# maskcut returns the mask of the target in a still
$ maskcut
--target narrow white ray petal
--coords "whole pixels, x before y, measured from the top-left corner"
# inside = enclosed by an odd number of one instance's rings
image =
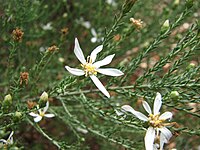
[[[6,143],[8,142],[4,139],[0,139],[0,142]]]
[[[160,136],[160,150],[163,150],[164,144],[168,142],[163,133],[161,131]]]
[[[145,140],[145,146],[146,150],[153,150],[153,146],[155,135],[155,129],[153,127],[149,127],[147,130],[144,140]]]
[[[91,53],[90,57],[92,61],[92,63],[95,62],[97,55],[101,50],[102,52],[103,46],[104,45],[99,45],[101,46],[96,47]]]
[[[44,113],[48,110],[49,106],[49,100],[48,102],[47,100],[46,105],[43,110],[43,114]]]
[[[110,76],[120,76],[124,74],[124,73],[117,69],[111,68],[105,68],[101,69],[98,69],[97,71],[102,74]]]
[[[92,27],[91,32],[94,37],[97,37],[97,34],[94,28],[93,29]]]
[[[14,132],[12,131],[9,136],[7,140],[11,140],[12,136],[13,136]]]
[[[79,61],[83,64],[87,63],[86,62],[85,58],[81,49],[77,38],[75,38],[75,43],[74,52]]]
[[[165,127],[161,127],[163,128],[159,128],[159,129],[161,132],[165,137],[168,142],[169,140],[172,136],[172,134],[170,130]]]
[[[115,54],[111,55],[110,55],[106,57],[102,60],[98,61],[93,64],[96,68],[98,68],[102,66],[104,66],[110,63],[111,63],[112,60],[115,55]]]
[[[44,116],[48,118],[51,118],[56,116],[53,114],[45,114]]]
[[[139,112],[134,110],[131,106],[127,105],[125,105],[121,107],[122,109],[126,111],[131,113],[141,120],[146,121],[148,121],[148,117],[147,117],[143,114]]]
[[[42,117],[38,115],[38,116],[34,118],[34,122],[38,122],[41,121]]]
[[[123,105],[121,108],[125,111],[132,113],[134,116],[136,111],[130,106],[128,105]]]
[[[100,81],[95,75],[91,75],[90,77],[96,86],[103,94],[109,98],[110,98],[110,95],[103,85]]]
[[[154,110],[154,115],[160,114],[159,113],[162,103],[162,101],[161,94],[157,92],[157,93],[154,103],[153,112]]]
[[[81,76],[85,74],[86,73],[82,70],[74,68],[68,67],[70,66],[65,66],[66,69],[72,74],[77,76]]]
[[[30,113],[29,114],[29,115],[35,117],[40,116],[37,114],[32,112]]]
[[[149,105],[146,101],[142,101],[144,102],[142,103],[145,110],[150,114],[152,114],[152,113],[151,109]]]
[[[171,119],[173,115],[172,113],[167,111],[168,112],[166,112],[161,115],[160,115],[159,119],[164,120]]]
[[[141,120],[146,121],[148,121],[148,117],[147,117],[143,114],[140,112],[136,111],[135,114],[135,116]]]

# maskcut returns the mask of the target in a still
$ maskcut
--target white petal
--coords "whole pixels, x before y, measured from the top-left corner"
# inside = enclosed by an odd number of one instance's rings
[[[168,142],[163,133],[161,131],[160,136],[160,150],[163,150],[164,144]]]
[[[11,140],[14,133],[13,131],[12,131],[9,136],[7,140]]]
[[[40,116],[37,114],[32,112],[28,114],[32,116],[35,117]]]
[[[37,122],[41,121],[42,117],[38,115],[35,119],[34,117],[34,122]]]
[[[109,98],[110,98],[110,95],[103,85],[100,81],[95,75],[91,75],[90,77],[98,89],[105,95]]]
[[[161,94],[157,92],[156,99],[155,97],[153,112],[154,110],[154,115],[160,114],[159,113],[159,111],[161,107],[162,103],[162,101]]]
[[[97,37],[97,34],[94,28],[93,29],[92,27],[91,32],[94,37]]]
[[[0,142],[6,143],[8,142],[4,139],[0,139]]]
[[[86,62],[85,58],[81,49],[77,38],[75,38],[75,43],[74,52],[76,56],[82,64],[85,64]]]
[[[110,55],[104,58],[103,60],[95,62],[93,65],[97,68],[99,68],[100,67],[108,64],[111,63],[112,60],[115,55],[115,54],[111,55]]]
[[[134,116],[136,111],[130,106],[128,105],[123,105],[121,108],[125,111],[132,113]]]
[[[91,40],[92,43],[96,43],[97,42],[97,38],[96,37],[92,37]]]
[[[121,107],[122,109],[126,111],[131,113],[141,120],[146,121],[148,121],[148,117],[147,117],[143,114],[139,112],[134,110],[131,106],[127,105],[125,105]]]
[[[98,69],[98,72],[105,75],[112,76],[120,76],[124,74],[124,73],[117,69],[109,68],[105,68],[101,69]]]
[[[151,109],[149,105],[146,101],[142,101],[144,102],[142,103],[145,110],[150,114],[152,114],[152,113]]]
[[[56,116],[53,114],[45,114],[44,116],[48,118],[51,118]]]
[[[153,146],[155,135],[155,129],[153,127],[149,127],[147,130],[144,140],[145,140],[145,146],[146,150],[153,150]]]
[[[70,66],[65,66],[66,69],[72,74],[77,76],[81,76],[85,74],[86,73],[82,70],[74,68],[68,67]]]
[[[46,105],[43,110],[44,115],[46,111],[47,111],[49,107],[49,100],[48,102],[47,100]]]
[[[97,47],[91,52],[90,58],[92,59],[92,63],[95,62],[97,55],[101,50],[102,52],[103,46],[104,45],[101,45]]]
[[[163,113],[162,115],[160,115],[159,119],[164,120],[171,119],[173,115],[171,112],[167,112]]]
[[[146,121],[148,121],[148,117],[147,117],[143,114],[140,112],[136,111],[135,114],[135,116],[141,120]]]
[[[159,129],[165,137],[168,142],[169,140],[172,136],[172,134],[170,130],[165,127],[161,127],[163,128],[159,128]]]

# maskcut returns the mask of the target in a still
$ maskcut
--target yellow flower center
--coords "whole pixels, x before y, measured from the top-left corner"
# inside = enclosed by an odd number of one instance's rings
[[[160,115],[159,114],[155,115],[151,114],[149,116],[149,123],[152,127],[156,128],[157,126],[159,128],[164,126],[163,122],[166,120],[163,120],[159,119]]]
[[[97,73],[96,67],[92,64],[92,60],[89,55],[87,58],[87,60],[86,64],[81,64],[82,68],[84,69],[85,75],[85,76],[92,75],[96,75]]]
[[[41,112],[40,115],[42,117],[44,117],[45,113],[43,112]]]

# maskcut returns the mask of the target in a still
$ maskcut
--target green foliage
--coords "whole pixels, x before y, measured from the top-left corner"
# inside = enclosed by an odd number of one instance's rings
[[[191,0],[182,1],[174,0],[165,1],[155,0],[150,1],[140,0],[115,0],[115,4],[110,4],[103,0],[81,0],[77,1],[63,0],[58,1],[19,0],[0,1],[0,79],[0,138],[7,139],[9,132],[14,130],[14,144],[10,146],[14,149],[49,149],[50,146],[54,149],[100,149],[104,150],[111,149],[121,149],[125,148],[133,150],[144,149],[144,141],[145,131],[148,125],[129,114],[117,115],[121,110],[121,105],[128,104],[140,111],[142,99],[152,105],[156,92],[160,92],[163,98],[163,111],[169,111],[173,113],[172,121],[178,124],[169,128],[173,133],[173,138],[165,145],[165,149],[195,149],[199,146],[200,128],[200,71],[200,21],[199,2]],[[123,77],[107,77],[97,74],[112,97],[107,99],[95,86],[89,78],[73,76],[65,69],[66,64],[73,67],[80,66],[73,52],[75,36],[79,41],[82,49],[86,57],[97,46],[103,44],[103,50],[99,53],[97,60],[104,58],[108,55],[115,54],[112,65],[124,73]],[[48,94],[50,104],[49,111],[56,116],[50,119],[46,118],[39,123],[35,123],[29,113],[37,111],[36,103],[44,106],[40,96],[45,90]],[[94,37],[91,32],[92,27],[97,33],[99,38],[105,38],[93,44],[90,39]],[[131,22],[129,18],[141,19],[143,23],[141,28]],[[91,27],[84,26],[84,20],[90,22]],[[165,20],[170,20],[166,27]]]

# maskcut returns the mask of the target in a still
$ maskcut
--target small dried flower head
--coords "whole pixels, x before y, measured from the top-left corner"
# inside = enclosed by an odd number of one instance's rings
[[[37,105],[37,103],[32,101],[27,101],[27,105],[29,109],[31,109]]]
[[[67,35],[68,34],[68,30],[69,30],[67,27],[62,29],[61,30],[62,35]]]
[[[49,52],[54,52],[58,50],[59,48],[57,46],[53,45],[54,46],[50,46],[47,50]]]
[[[137,19],[139,20],[132,18],[130,18],[130,20],[136,29],[139,30],[143,28],[143,21],[142,23],[141,19]]]
[[[20,86],[24,81],[26,84],[27,85],[28,84],[29,74],[28,72],[21,72],[20,75]]]
[[[20,41],[21,41],[24,34],[24,33],[20,28],[16,28],[16,29],[12,31],[12,36],[14,40],[19,42]]]
[[[116,34],[118,35],[115,35],[113,39],[115,40],[113,41],[119,41],[121,38],[120,34]]]

